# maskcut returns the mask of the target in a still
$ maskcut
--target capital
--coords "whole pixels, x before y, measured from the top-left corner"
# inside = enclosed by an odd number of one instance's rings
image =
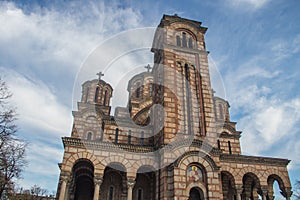
[[[97,185],[101,185],[103,181],[103,179],[101,175],[96,175],[94,178],[94,184]]]
[[[135,180],[133,179],[128,179],[127,182],[127,184],[129,188],[133,188],[135,184]]]

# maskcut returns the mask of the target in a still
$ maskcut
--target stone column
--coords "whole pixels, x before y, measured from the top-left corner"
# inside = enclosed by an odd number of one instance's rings
[[[267,200],[268,190],[267,188],[262,188],[261,191],[262,200]]]
[[[103,180],[101,175],[95,175],[94,180],[94,187],[95,185],[94,190],[94,195],[93,200],[97,200],[99,199],[100,187],[102,183]]]
[[[242,185],[238,185],[237,184],[236,189],[237,200],[242,200],[242,196],[241,198],[243,190],[243,186]]]
[[[286,191],[284,193],[284,197],[286,197],[286,200],[290,200],[290,196],[291,198],[293,191],[292,193],[291,188],[285,188]]]
[[[128,196],[127,200],[132,200],[132,196],[133,188],[135,184],[135,180],[133,179],[128,179],[127,183],[128,189]]]
[[[67,183],[70,177],[70,174],[68,173],[62,173],[61,176],[62,183],[61,184],[60,191],[59,200],[65,200],[66,189]]]

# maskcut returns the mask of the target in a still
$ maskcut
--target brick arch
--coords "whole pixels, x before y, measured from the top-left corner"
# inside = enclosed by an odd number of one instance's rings
[[[208,172],[207,168],[211,169],[208,171],[215,171],[219,170],[219,168],[211,157],[207,154],[203,152],[199,151],[190,151],[183,154],[175,161],[174,165],[177,167],[181,168],[182,164],[186,165],[185,168],[191,163],[198,163],[203,165],[206,169]]]
[[[239,171],[238,170],[227,165],[224,165],[221,167],[221,171],[226,171],[231,174],[235,177],[235,181],[239,176]]]
[[[133,171],[132,167],[133,167],[132,163],[127,160],[123,157],[120,156],[120,155],[117,155],[113,156],[109,156],[103,160],[102,161],[102,162],[104,166],[108,166],[113,163],[118,163],[124,166],[124,168],[128,171],[126,172],[131,173]]]
[[[236,180],[236,184],[243,184],[243,178],[245,174],[250,173],[251,173],[257,176],[260,183],[263,183],[261,179],[262,175],[261,172],[254,168],[255,167],[247,166],[249,167],[245,167],[241,169],[238,173],[238,179]]]
[[[141,159],[137,161],[136,160],[133,164],[133,169],[134,167],[136,174],[140,168],[144,166],[146,166],[154,170],[157,170],[159,166],[158,167],[158,163],[155,160],[151,159],[147,158],[149,159]]]
[[[81,159],[85,159],[90,161],[93,164],[94,170],[95,175],[97,173],[103,174],[104,169],[104,165],[92,154],[88,152],[80,152],[73,154],[69,156],[66,160],[65,164],[62,166],[62,170],[69,171],[70,173],[73,167],[76,162],[77,161]]]
[[[285,187],[291,187],[290,181],[287,177],[287,175],[277,169],[272,168],[270,169],[266,169],[268,170],[264,171],[262,178],[264,182],[267,182],[268,178],[272,175],[276,175],[277,176],[281,179],[283,184],[284,184]]]
[[[182,157],[179,162],[175,166],[179,168],[180,169],[187,169],[188,166],[192,163],[197,163],[203,166],[206,172],[211,172],[215,171],[214,168],[211,163],[204,158],[197,155],[189,154],[187,155]]]

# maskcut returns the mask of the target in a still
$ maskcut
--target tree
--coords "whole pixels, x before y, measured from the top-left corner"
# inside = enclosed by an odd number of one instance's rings
[[[8,194],[11,187],[15,178],[20,178],[22,172],[27,163],[25,160],[25,155],[26,143],[22,140],[17,138],[15,134],[17,130],[17,126],[15,125],[16,115],[15,109],[10,106],[9,101],[12,95],[7,86],[5,82],[0,78],[0,200],[3,196]]]
[[[296,199],[300,200],[300,180],[297,180],[295,186],[294,192],[293,193],[295,197],[295,199]]]

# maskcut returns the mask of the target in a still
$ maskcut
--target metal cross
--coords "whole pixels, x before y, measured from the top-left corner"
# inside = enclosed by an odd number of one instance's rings
[[[95,75],[98,75],[98,80],[100,81],[102,76],[103,76],[105,75],[101,72],[100,72]]]
[[[143,68],[146,68],[148,73],[150,70],[151,68],[152,70],[152,68],[148,63],[148,65]]]

